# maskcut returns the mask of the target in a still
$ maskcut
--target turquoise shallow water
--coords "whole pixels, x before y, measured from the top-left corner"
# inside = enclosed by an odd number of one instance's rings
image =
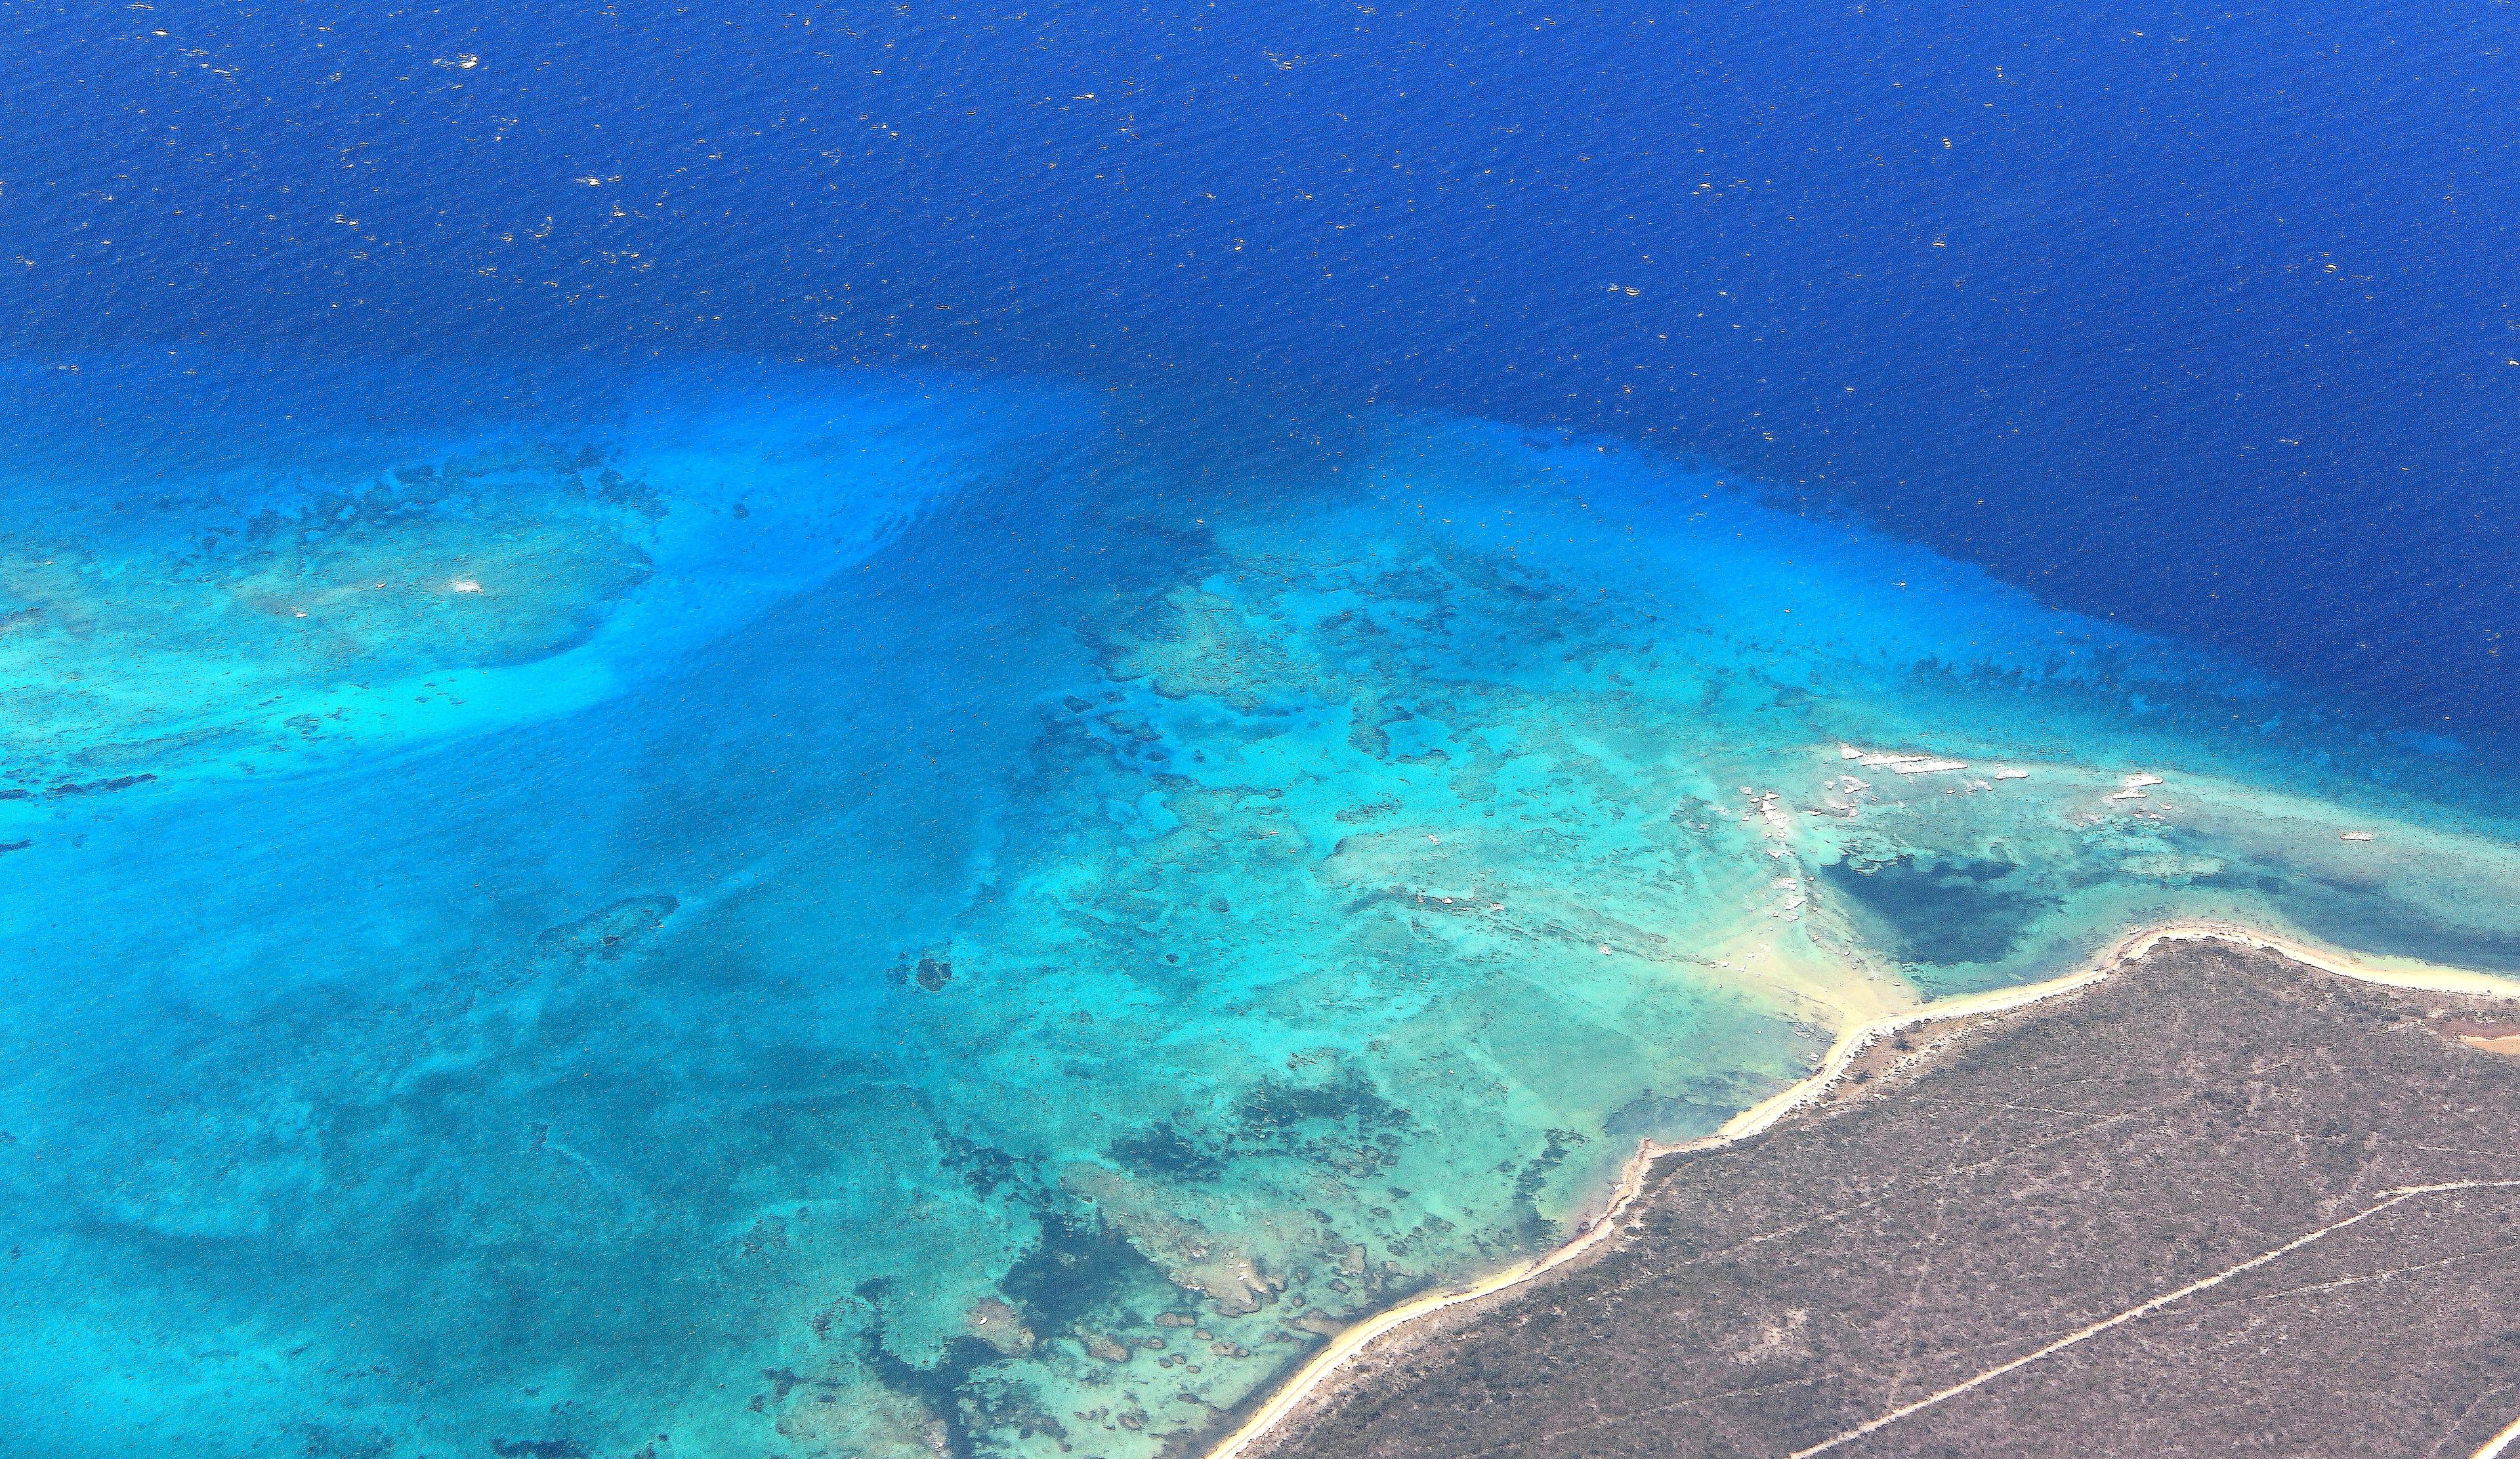
[[[1446,416],[1281,419],[1044,384],[725,367],[593,384],[545,376],[463,399],[407,375],[205,383],[106,364],[10,379],[21,433],[0,546],[0,1398],[31,1452],[647,1455],[1146,1454],[1208,1428],[1353,1315],[1560,1241],[1639,1138],[1691,1135],[1802,1075],[1838,1026],[1919,997],[2045,977],[2142,921],[2235,916],[2363,953],[2520,971],[2520,827],[2453,745],[2393,741],[2189,651],[2063,615],[1853,522],[1766,508],[1755,485],[1607,441]],[[2127,571],[2172,524],[2128,523]]]

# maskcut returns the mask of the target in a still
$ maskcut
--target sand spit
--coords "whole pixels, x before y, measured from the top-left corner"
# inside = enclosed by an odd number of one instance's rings
[[[1738,1114],[1712,1135],[1676,1145],[1643,1142],[1627,1163],[1601,1213],[1580,1224],[1576,1238],[1539,1257],[1465,1286],[1427,1295],[1353,1325],[1312,1357],[1208,1453],[1207,1459],[1238,1459],[1250,1445],[1334,1380],[1353,1359],[1383,1338],[1446,1308],[1487,1298],[1535,1279],[1588,1253],[1617,1229],[1621,1218],[1642,1195],[1651,1163],[1665,1155],[1736,1143],[1754,1137],[1826,1094],[1874,1040],[1917,1025],[2002,1012],[2084,988],[2105,980],[2166,941],[2220,940],[2272,953],[2335,976],[2395,988],[2520,999],[2520,980],[2462,970],[2417,966],[2379,967],[2255,929],[2220,922],[2177,921],[2142,927],[2116,940],[2082,971],[2032,984],[1924,1003],[1852,1026],[1833,1043],[1814,1075]],[[2519,1421],[2475,1455],[2482,1459],[2511,1451],[2520,1438]]]

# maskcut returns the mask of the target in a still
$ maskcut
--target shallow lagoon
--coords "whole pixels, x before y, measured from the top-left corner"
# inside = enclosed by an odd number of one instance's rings
[[[2064,616],[1865,527],[1771,511],[1746,484],[1620,445],[1453,418],[1390,415],[1282,423],[1038,384],[726,369],[454,403],[432,395],[298,412],[164,379],[17,382],[21,421],[80,420],[0,486],[0,981],[15,1055],[0,1077],[0,1185],[13,1280],[0,1289],[0,1399],[47,1452],[664,1454],[1146,1453],[1207,1427],[1352,1315],[1561,1240],[1638,1139],[1688,1136],[1798,1077],[1843,1024],[1930,995],[2042,978],[2150,919],[2233,916],[2368,954],[2520,969],[2520,831],[2455,747],[2395,745],[2190,652]]]

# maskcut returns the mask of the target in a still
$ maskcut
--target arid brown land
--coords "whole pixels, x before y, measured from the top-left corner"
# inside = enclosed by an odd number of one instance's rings
[[[1470,1459],[1484,1455],[1780,1459],[1786,1456],[2469,1456],[2520,1412],[2520,1059],[2490,1045],[2520,1027],[2520,1010],[2468,998],[2378,988],[2222,942],[2166,943],[2105,982],[2010,1012],[1914,1028],[1874,1045],[1826,1101],[1741,1144],[1665,1157],[1615,1236],[1587,1260],[1404,1329],[1374,1345],[1243,1452],[1253,1459]]]

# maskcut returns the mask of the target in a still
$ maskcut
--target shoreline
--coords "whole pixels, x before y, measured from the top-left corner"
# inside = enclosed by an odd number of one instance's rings
[[[1472,1282],[1417,1298],[1353,1324],[1305,1361],[1220,1441],[1201,1452],[1204,1459],[1236,1459],[1376,1342],[1445,1308],[1476,1301],[1531,1281],[1586,1254],[1608,1237],[1625,1211],[1642,1196],[1653,1163],[1666,1156],[1726,1146],[1755,1137],[1830,1091],[1863,1051],[1879,1038],[1916,1025],[2003,1013],[2091,986],[2110,978],[2165,941],[2221,940],[2270,952],[2333,976],[2396,988],[2520,1000],[2520,980],[2452,968],[2382,969],[2238,924],[2182,919],[2140,927],[2119,937],[2082,969],[2045,981],[1930,1001],[1851,1026],[1834,1040],[1816,1072],[1729,1118],[1712,1134],[1673,1145],[1643,1140],[1627,1162],[1603,1208],[1570,1240],[1537,1257]],[[2499,1454],[2520,1436],[2520,1420],[2486,1450]]]

